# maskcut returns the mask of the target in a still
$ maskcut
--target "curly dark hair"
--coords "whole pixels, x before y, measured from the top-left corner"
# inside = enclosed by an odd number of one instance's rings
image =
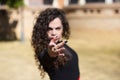
[[[63,30],[62,37],[65,39],[69,39],[70,34],[70,30],[68,22],[65,16],[65,12],[64,14],[63,10],[56,8],[47,8],[47,9],[41,12],[40,13],[36,20],[36,21],[33,28],[32,37],[32,41],[31,43],[34,49],[35,53],[35,59],[38,64],[38,66],[40,70],[40,71],[44,73],[44,69],[43,69],[41,64],[40,63],[38,59],[38,54],[42,52],[43,50],[47,49],[49,41],[47,33],[48,29],[48,27],[49,23],[57,17],[60,18],[61,22],[62,20]]]

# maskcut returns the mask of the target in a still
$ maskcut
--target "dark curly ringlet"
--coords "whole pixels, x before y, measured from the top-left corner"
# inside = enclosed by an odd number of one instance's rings
[[[47,32],[48,30],[48,26],[51,21],[58,17],[62,21],[63,29],[62,37],[66,39],[69,39],[70,34],[70,30],[68,22],[65,16],[65,14],[61,9],[55,8],[47,8],[47,9],[41,12],[40,13],[36,20],[36,21],[33,28],[32,37],[32,41],[31,43],[34,49],[35,53],[35,59],[38,64],[39,68],[41,71],[41,72],[45,72],[44,71],[41,65],[38,60],[38,54],[40,53],[48,47],[48,43],[49,43]]]

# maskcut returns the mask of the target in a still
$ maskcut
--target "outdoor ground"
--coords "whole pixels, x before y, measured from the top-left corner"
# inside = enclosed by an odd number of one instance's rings
[[[91,29],[87,28],[88,29],[82,29],[78,27],[74,28],[72,28],[72,35],[68,43],[78,54],[79,58],[79,64],[81,75],[81,80],[120,80],[120,39],[119,35],[120,33],[120,29],[104,30]],[[28,39],[23,42],[18,41],[8,42],[0,42],[0,80],[49,80],[47,74],[46,77],[43,79],[41,79],[39,75],[39,71],[36,66],[35,63],[33,50],[30,44],[30,39]]]

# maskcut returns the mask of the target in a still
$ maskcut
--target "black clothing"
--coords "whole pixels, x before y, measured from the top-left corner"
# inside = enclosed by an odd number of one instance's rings
[[[78,57],[76,53],[76,52],[66,45],[64,46],[66,50],[68,50],[70,55],[72,55],[71,59],[63,66],[62,66],[57,69],[56,70],[53,64],[53,60],[54,62],[57,58],[58,57],[52,58],[50,57],[47,51],[48,50],[42,51],[44,52],[40,53],[38,58],[45,71],[47,72],[51,80],[78,80],[80,73],[79,74],[78,61]]]

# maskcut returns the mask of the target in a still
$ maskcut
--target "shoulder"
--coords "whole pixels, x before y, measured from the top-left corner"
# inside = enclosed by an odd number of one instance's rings
[[[76,51],[66,44],[65,47],[66,48],[71,52],[72,52],[76,53]]]
[[[65,45],[65,48],[69,50],[69,51],[74,57],[78,58],[78,54],[77,53],[74,49],[67,45]]]

